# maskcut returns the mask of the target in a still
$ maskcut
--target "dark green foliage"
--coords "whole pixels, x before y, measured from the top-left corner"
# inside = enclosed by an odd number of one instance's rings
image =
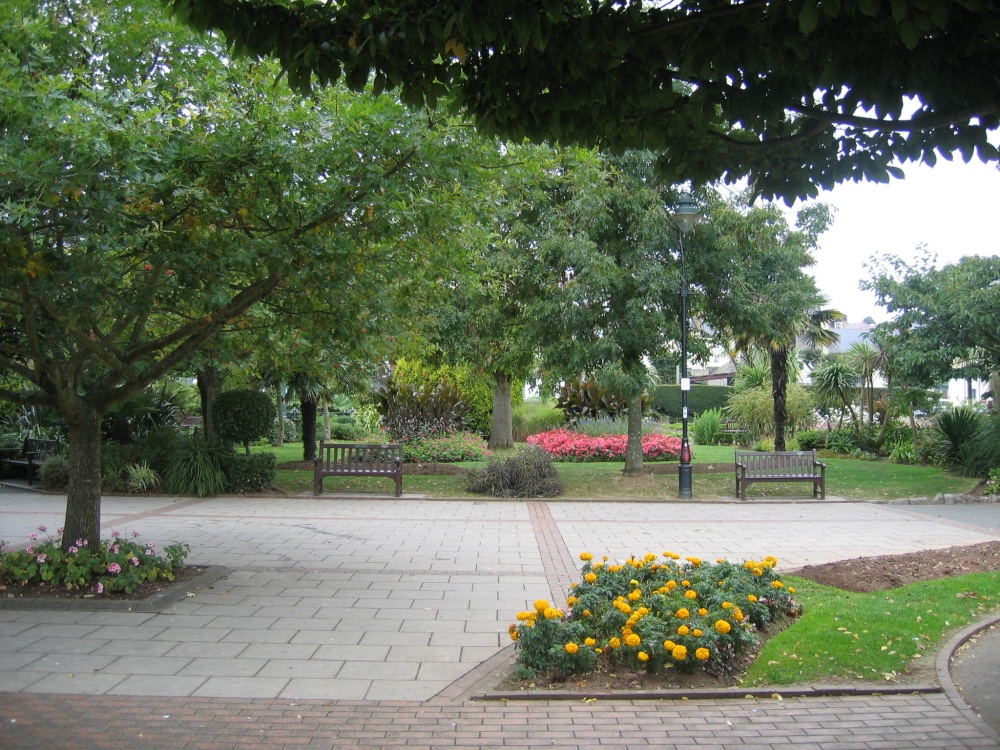
[[[224,492],[226,488],[226,477],[221,467],[230,453],[221,446],[207,443],[199,436],[195,437],[181,437],[175,441],[170,454],[168,466],[164,474],[164,490],[170,494],[203,497],[213,496]]]
[[[432,391],[442,383],[452,384],[457,388],[462,401],[466,404],[467,410],[463,417],[465,427],[483,436],[489,436],[492,425],[493,393],[492,378],[479,372],[467,365],[444,365],[434,366],[420,360],[406,357],[396,362],[393,378],[397,383],[422,388],[426,391]],[[512,403],[517,406],[523,399],[523,382],[514,382],[512,390]]]
[[[936,419],[932,440],[934,447],[934,456],[939,464],[946,467],[956,467],[968,472],[973,464],[973,451],[974,441],[984,425],[984,415],[967,406],[960,406],[940,414]]]
[[[401,383],[391,379],[376,392],[374,400],[390,438],[399,441],[419,437],[439,436],[464,429],[468,408],[456,386],[450,383],[442,383],[433,389]]]
[[[803,430],[796,433],[795,436],[800,450],[824,450],[827,446],[827,438],[830,433],[825,430]]]
[[[287,417],[283,422],[284,432],[284,442],[295,442],[299,437],[299,430],[296,421]],[[275,419],[269,434],[269,438],[273,443],[278,439],[278,423]]]
[[[63,491],[67,488],[69,479],[69,464],[68,459],[64,456],[54,456],[43,463],[40,470],[40,476],[44,489],[52,491]]]
[[[694,420],[691,425],[695,443],[702,445],[714,445],[719,444],[722,437],[723,412],[719,409],[710,409],[702,412]]]
[[[564,412],[567,421],[573,422],[583,418],[591,418],[608,417],[613,419],[627,413],[627,399],[623,397],[597,382],[595,378],[578,378],[563,385],[556,394],[556,406]],[[642,395],[642,407],[645,412],[652,405],[652,399],[646,394]]]
[[[1000,414],[994,412],[984,420],[981,428],[972,442],[967,452],[966,469],[969,474],[976,476],[987,476],[991,470],[1000,467]]]
[[[353,419],[345,418],[334,418],[330,424],[330,435],[332,440],[356,441],[364,438],[366,434],[365,430],[356,423]]]
[[[222,466],[226,482],[225,491],[231,493],[240,493],[257,492],[272,488],[276,470],[276,457],[274,453],[265,452],[243,455],[234,453],[227,456]]]
[[[128,400],[114,405],[103,418],[101,427],[102,437],[106,440],[121,443],[133,443],[152,432],[164,428],[179,428],[182,415],[182,410],[164,386],[159,388],[148,388]]]
[[[249,390],[225,391],[217,397],[212,408],[212,417],[216,434],[225,444],[242,444],[248,456],[250,443],[268,436],[275,419],[275,408],[269,396],[261,391]]]
[[[713,408],[720,409],[724,408],[729,397],[733,392],[733,388],[729,386],[693,385],[688,395],[690,415],[696,415]],[[682,415],[681,400],[681,391],[679,385],[662,385],[655,388],[652,393],[653,403],[653,409],[665,417],[675,420],[680,420]]]
[[[488,462],[487,466],[473,477],[469,484],[469,491],[486,494],[495,497],[555,497],[563,491],[551,455],[536,446],[523,446],[515,455],[505,458],[492,457]]]
[[[106,442],[102,445],[101,454],[101,477],[102,491],[113,493],[125,490],[127,485],[127,466],[141,462],[142,451],[136,444],[125,444],[114,442]]]
[[[829,432],[826,439],[826,448],[840,454],[849,454],[859,449],[857,434],[853,430],[845,429],[834,430]]]

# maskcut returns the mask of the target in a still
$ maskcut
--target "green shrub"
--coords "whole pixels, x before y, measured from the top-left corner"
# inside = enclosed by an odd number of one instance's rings
[[[141,450],[137,444],[125,444],[114,442],[103,442],[101,449],[101,477],[102,491],[109,493],[123,492],[127,490],[127,467],[133,464],[141,462]]]
[[[965,470],[967,474],[974,476],[985,476],[995,467],[1000,466],[1000,413],[994,412],[984,418],[981,428],[971,442],[965,453]]]
[[[387,432],[391,439],[401,441],[424,437],[442,436],[452,432],[464,430],[468,407],[455,385],[443,383],[432,389],[427,389],[423,386],[415,386],[389,379],[374,396]]]
[[[702,445],[715,445],[719,444],[722,433],[722,428],[723,416],[720,408],[704,410],[692,423],[692,429],[696,443]]]
[[[494,457],[490,458],[485,468],[473,476],[468,486],[469,491],[485,494],[494,497],[553,497],[562,493],[562,486],[550,454],[536,446],[523,446],[512,456],[504,458]]]
[[[331,421],[330,428],[331,439],[335,440],[350,441],[358,441],[370,434],[352,420],[350,421],[341,421]]]
[[[847,429],[839,429],[828,432],[826,443],[826,448],[836,453],[848,455],[859,448],[857,437],[853,430]]]
[[[968,473],[970,467],[974,442],[980,431],[985,425],[985,417],[970,406],[960,406],[944,412],[936,418],[932,440],[935,459],[942,466],[959,468]]]
[[[137,464],[131,464],[126,467],[126,485],[129,492],[135,494],[145,494],[158,488],[161,480],[159,474],[144,462]]]
[[[556,406],[565,413],[566,420],[575,423],[582,419],[591,419],[608,418],[613,420],[627,414],[628,408],[627,399],[609,388],[602,385],[594,378],[579,378],[564,384],[556,394]],[[641,399],[642,408],[644,412],[652,405],[652,399],[644,393]]]
[[[796,438],[801,450],[824,450],[827,446],[828,430],[803,430],[796,433]]]
[[[43,463],[40,469],[39,473],[44,489],[52,491],[63,491],[68,488],[69,478],[69,462],[67,457],[61,455],[57,455],[50,458]]]
[[[212,416],[215,433],[223,443],[243,445],[248,455],[250,443],[269,436],[275,419],[276,410],[269,396],[261,391],[247,389],[227,391],[217,397],[212,407]]]
[[[696,415],[713,408],[723,410],[734,389],[730,386],[697,385],[693,384],[688,396],[689,413]],[[674,421],[679,421],[682,416],[681,391],[679,385],[663,385],[655,387],[651,394],[653,401],[652,408],[658,413]]]
[[[225,492],[238,494],[252,492],[258,492],[269,489],[273,486],[277,463],[275,453],[261,452],[244,455],[234,453],[227,456],[222,466],[226,481]]]
[[[294,442],[298,440],[299,436],[299,430],[296,421],[290,418],[286,418],[283,422],[284,434],[284,442]],[[276,418],[269,433],[269,439],[272,444],[276,442],[278,438],[278,433],[279,425]]]
[[[490,453],[484,440],[476,434],[464,432],[454,433],[440,437],[430,437],[407,440],[402,443],[404,462],[417,463],[479,461],[485,460]]]
[[[548,402],[532,401],[527,401],[513,409],[513,437],[516,442],[522,442],[529,436],[545,432],[562,426],[565,421],[565,414],[554,405]]]
[[[164,477],[164,488],[167,493],[181,495],[204,497],[213,496],[224,492],[226,488],[226,476],[221,468],[230,452],[221,446],[208,443],[199,436],[184,437],[175,442]]]

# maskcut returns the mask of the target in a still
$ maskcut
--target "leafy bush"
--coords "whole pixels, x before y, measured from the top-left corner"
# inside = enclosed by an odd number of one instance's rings
[[[425,437],[402,441],[403,461],[413,463],[441,463],[485,460],[490,454],[486,443],[479,435],[467,432],[461,432],[438,437]]]
[[[564,424],[565,416],[563,412],[552,404],[546,401],[527,401],[513,409],[513,437],[516,442],[523,442],[526,437],[556,428]]]
[[[932,438],[934,455],[938,464],[947,467],[956,467],[967,470],[972,462],[972,450],[975,439],[985,424],[985,417],[970,406],[960,406],[941,413],[936,419]]]
[[[180,542],[164,548],[165,557],[156,553],[154,542],[143,544],[138,541],[139,532],[132,531],[132,539],[122,539],[118,531],[112,532],[112,539],[91,546],[86,539],[77,540],[66,552],[62,551],[58,539],[47,535],[45,526],[40,526],[38,530],[46,534],[47,539],[39,540],[38,534],[31,534],[30,543],[24,550],[5,550],[0,542],[0,584],[40,585],[74,590],[91,589],[98,595],[114,592],[131,593],[145,581],[172,580],[189,552],[189,546]]]
[[[164,488],[167,493],[200,497],[214,496],[225,491],[226,485],[226,477],[221,467],[231,453],[221,446],[208,443],[199,436],[184,436],[174,443],[164,478]]]
[[[891,462],[902,464],[915,464],[919,463],[919,455],[910,440],[904,440],[893,444],[889,449],[889,458]]]
[[[299,438],[299,430],[297,422],[294,419],[288,418],[283,419],[284,437],[284,442],[296,442]],[[277,419],[275,419],[268,436],[271,443],[275,443],[278,438],[278,433],[279,425]]]
[[[377,407],[372,403],[360,405],[356,410],[355,417],[357,423],[364,432],[364,434],[369,435],[378,433],[381,427],[381,419]]]
[[[227,456],[222,466],[226,482],[225,491],[232,493],[260,492],[273,486],[277,463],[275,453],[261,452],[247,455],[233,453]]]
[[[330,429],[331,439],[335,440],[352,441],[357,441],[362,439],[369,434],[354,421],[332,420],[330,424]]]
[[[102,492],[113,493],[126,491],[128,486],[127,470],[129,466],[142,462],[141,450],[138,444],[108,441],[103,443],[101,449],[101,476]]]
[[[161,479],[159,475],[156,471],[149,467],[147,463],[143,462],[137,464],[131,464],[126,467],[126,485],[129,492],[135,494],[144,494],[153,491],[159,487]]]
[[[556,405],[565,415],[566,420],[575,423],[582,419],[594,419],[605,417],[613,420],[628,413],[627,399],[601,384],[594,378],[578,378],[563,385],[556,394]],[[646,411],[652,404],[652,400],[647,394],[643,394],[641,400],[642,410]]]
[[[856,434],[852,431],[847,429],[841,429],[829,432],[826,441],[826,448],[836,453],[848,455],[859,448]]]
[[[562,486],[550,455],[536,446],[523,446],[512,456],[504,458],[492,457],[485,468],[473,476],[468,486],[469,491],[486,494],[495,497],[553,497],[562,493]]]
[[[984,418],[981,428],[965,452],[965,470],[967,474],[974,476],[985,476],[995,467],[1000,465],[1000,413],[993,412]]]
[[[699,414],[710,409],[723,409],[734,390],[731,386],[717,386],[692,384],[688,397],[689,408],[690,414]],[[675,421],[680,420],[682,416],[682,397],[679,385],[663,385],[655,387],[651,393],[653,401],[652,408],[658,413]]]
[[[465,430],[465,417],[469,409],[454,384],[443,383],[432,389],[400,383],[391,378],[375,395],[376,404],[387,432],[393,440],[403,441],[414,438],[443,436],[449,433]]]
[[[801,430],[795,434],[800,450],[824,450],[827,446],[828,430]]]
[[[134,443],[150,433],[163,428],[178,429],[183,415],[182,402],[183,398],[176,388],[172,390],[165,382],[160,388],[148,387],[128,400],[116,404],[104,415],[101,426],[102,436],[105,440],[120,443]]]
[[[537,445],[558,460],[573,461],[624,461],[627,445],[627,435],[609,435],[594,437],[579,434],[566,429],[558,429],[527,437],[526,443],[533,445]],[[678,438],[657,433],[643,436],[642,443],[644,460],[653,461],[669,461],[678,460],[682,441]]]
[[[692,429],[694,436],[695,442],[702,445],[714,445],[719,444],[722,433],[722,427],[723,417],[721,409],[710,409],[703,412],[696,417],[692,424]]]
[[[269,396],[261,391],[247,389],[227,391],[217,397],[212,407],[212,416],[215,433],[224,444],[238,444],[243,445],[248,456],[250,443],[269,436],[275,419],[276,410]]]
[[[39,473],[43,486],[46,490],[62,492],[68,488],[69,478],[69,462],[67,457],[61,455],[57,455],[50,458],[44,462],[40,468]]]
[[[573,586],[568,597],[569,613],[555,608],[546,600],[537,600],[532,610],[519,613],[508,631],[518,647],[518,663],[526,669],[565,676],[590,671],[600,661],[612,672],[621,669],[653,672],[666,667],[690,673],[700,668],[716,672],[735,671],[740,658],[757,644],[757,630],[779,616],[796,616],[801,610],[792,595],[796,593],[774,574],[775,557],[735,564],[721,560],[709,566],[690,556],[685,563],[678,563],[680,556],[666,551],[662,560],[652,553],[617,564],[594,562],[592,554],[582,553],[581,582]]]
[[[774,432],[774,404],[770,386],[761,388],[751,388],[733,393],[724,410],[726,417],[746,426],[752,435],[764,435]],[[787,424],[794,429],[804,429],[812,426],[814,417],[814,405],[811,397],[804,387],[795,383],[789,383],[786,395]]]

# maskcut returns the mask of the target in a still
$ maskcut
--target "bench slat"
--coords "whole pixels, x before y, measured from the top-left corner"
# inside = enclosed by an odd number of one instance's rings
[[[736,479],[736,489],[738,497],[745,501],[747,486],[754,482],[788,482],[801,481],[813,483],[813,495],[825,500],[825,464],[818,461],[816,451],[767,452],[737,451],[735,455]]]
[[[397,444],[359,444],[331,443],[324,441],[319,445],[319,454],[315,460],[314,477],[314,495],[322,494],[322,481],[325,476],[384,476],[394,478],[396,485],[396,497],[402,496],[402,446]]]

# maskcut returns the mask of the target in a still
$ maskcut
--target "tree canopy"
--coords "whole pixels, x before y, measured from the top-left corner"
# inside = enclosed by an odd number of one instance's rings
[[[658,164],[667,183],[749,179],[758,193],[791,201],[848,180],[886,181],[901,174],[895,160],[933,162],[959,151],[964,159],[998,160],[998,151],[986,138],[1000,126],[1000,77],[994,73],[1000,48],[1000,3],[995,0],[672,0],[496,0],[474,3],[463,0],[161,0],[194,29],[220,31],[238,53],[279,58],[291,86],[302,91],[343,79],[355,91],[371,83],[376,92],[399,87],[407,104],[433,106],[443,97],[475,119],[482,132],[514,139],[550,140],[614,150],[649,148],[663,153]]]

